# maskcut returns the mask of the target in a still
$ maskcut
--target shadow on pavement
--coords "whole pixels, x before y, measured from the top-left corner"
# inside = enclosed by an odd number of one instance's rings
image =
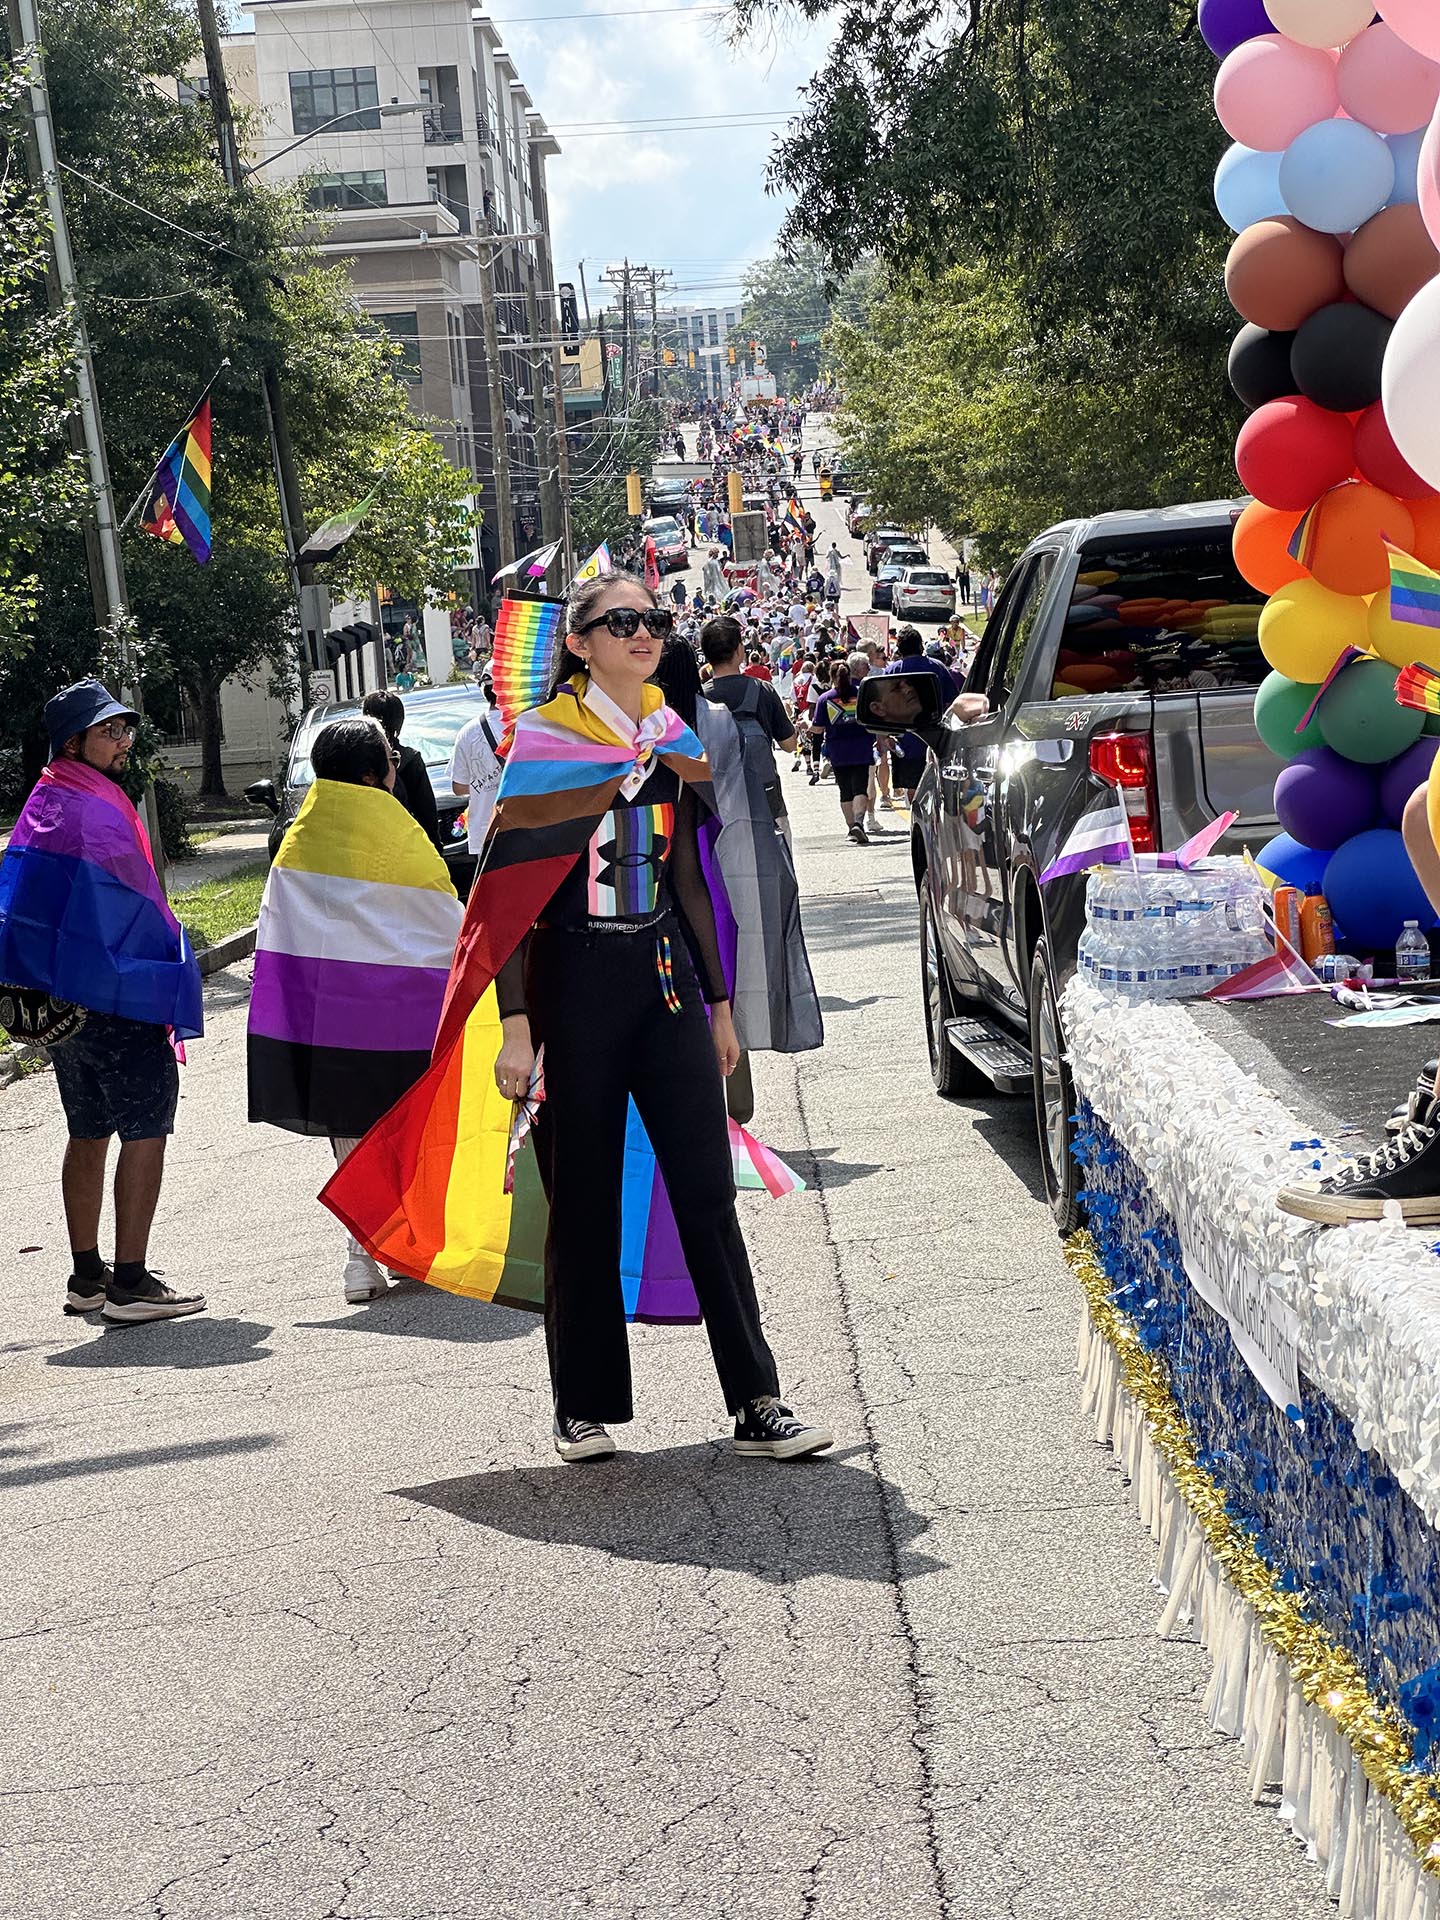
[[[952,1103],[965,1106],[973,1115],[975,1131],[1020,1180],[1031,1197],[1048,1208],[1048,1201],[1043,1182],[1033,1103],[1028,1097],[996,1095],[992,1098]]]
[[[16,1488],[157,1465],[172,1466],[201,1460],[263,1451],[280,1444],[277,1435],[255,1434],[226,1439],[188,1442],[108,1453],[92,1459],[65,1461],[50,1460],[0,1472],[0,1488]]]
[[[818,1001],[823,1013],[843,1013],[857,1011],[898,997],[893,995],[872,994],[859,999],[849,1000],[836,996],[821,995]]]
[[[347,1309],[341,1317],[326,1321],[297,1323],[297,1330],[340,1330],[372,1334],[409,1336],[467,1344],[486,1344],[525,1336],[540,1325],[539,1315],[452,1294],[415,1281],[396,1284],[387,1295],[373,1302]]]
[[[791,1465],[740,1458],[719,1442],[627,1454],[593,1465],[500,1470],[393,1491],[460,1519],[538,1542],[576,1546],[641,1564],[684,1564],[742,1572],[777,1585],[820,1575],[883,1584],[943,1569],[943,1563],[914,1549],[930,1523],[910,1507],[898,1487],[875,1476],[867,1464],[821,1458]]]
[[[779,1157],[806,1181],[807,1187],[822,1191],[834,1189],[876,1173],[895,1170],[880,1163],[849,1163],[831,1158],[839,1149],[832,1147],[812,1147],[793,1150],[774,1148]]]
[[[198,1315],[181,1320],[121,1326],[98,1323],[98,1338],[46,1357],[47,1366],[108,1369],[168,1367],[183,1370],[234,1365],[270,1358],[272,1350],[260,1344],[275,1330],[270,1325]]]
[[[900,946],[914,951],[918,970],[918,920],[913,912],[897,911],[896,900],[878,897],[874,887],[857,878],[855,895],[801,896],[801,908],[807,943],[814,950],[827,950]]]

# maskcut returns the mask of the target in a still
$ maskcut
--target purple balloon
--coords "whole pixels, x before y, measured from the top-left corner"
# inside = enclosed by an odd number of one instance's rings
[[[1379,816],[1378,784],[1375,770],[1348,760],[1328,747],[1307,749],[1284,767],[1276,780],[1275,809],[1283,830],[1304,846],[1321,851],[1333,851],[1357,834],[1373,828]]]
[[[1237,47],[1253,37],[1276,32],[1261,0],[1199,0],[1199,24],[1203,37],[1218,59],[1223,60]]]
[[[1424,737],[1381,770],[1380,801],[1386,823],[1396,827],[1401,826],[1405,807],[1413,793],[1428,780],[1432,762],[1440,746],[1440,738]]]

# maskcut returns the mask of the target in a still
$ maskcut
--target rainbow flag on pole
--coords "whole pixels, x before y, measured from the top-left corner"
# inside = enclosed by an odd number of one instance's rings
[[[547,697],[560,653],[564,608],[560,602],[534,598],[504,599],[496,619],[490,675],[505,730],[513,727],[519,715],[540,705]]]
[[[208,563],[211,553],[211,406],[207,397],[164,453],[153,474],[149,497],[138,521],[143,531],[172,544],[184,545],[198,564]]]

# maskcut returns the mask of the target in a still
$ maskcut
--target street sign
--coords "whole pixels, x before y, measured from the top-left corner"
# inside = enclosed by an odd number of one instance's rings
[[[332,704],[336,698],[336,687],[334,673],[325,671],[312,671],[309,681],[309,689],[312,704],[318,706]]]

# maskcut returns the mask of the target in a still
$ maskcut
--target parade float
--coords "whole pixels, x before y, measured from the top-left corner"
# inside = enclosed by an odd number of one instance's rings
[[[1342,1914],[1369,1920],[1440,1920],[1440,1227],[1410,1230],[1397,1217],[1323,1228],[1280,1210],[1275,1196],[1380,1140],[1385,1116],[1436,1045],[1428,1030],[1342,1030],[1323,987],[1282,1000],[1137,1000],[1100,979],[1083,950],[1063,1005],[1087,1227],[1066,1248],[1084,1296],[1078,1363],[1097,1438],[1113,1447],[1156,1548],[1162,1632],[1201,1640],[1214,1663],[1205,1705],[1212,1725],[1241,1740],[1253,1797],[1270,1800],[1319,1864]],[[1439,747],[1434,716],[1396,702],[1397,681],[1409,665],[1440,666],[1440,622],[1407,603],[1408,579],[1426,602],[1440,554],[1440,6],[1422,1],[1372,0],[1200,0],[1200,27],[1217,59],[1216,110],[1233,143],[1216,174],[1216,203],[1235,233],[1226,282],[1243,321],[1229,373],[1248,410],[1236,462],[1252,501],[1235,526],[1236,565],[1267,601],[1259,641],[1272,671],[1257,700],[1257,729],[1279,757],[1276,812],[1287,831],[1255,855],[1265,877],[1328,896],[1339,941],[1356,954],[1392,949],[1407,917],[1435,926],[1398,828]]]

